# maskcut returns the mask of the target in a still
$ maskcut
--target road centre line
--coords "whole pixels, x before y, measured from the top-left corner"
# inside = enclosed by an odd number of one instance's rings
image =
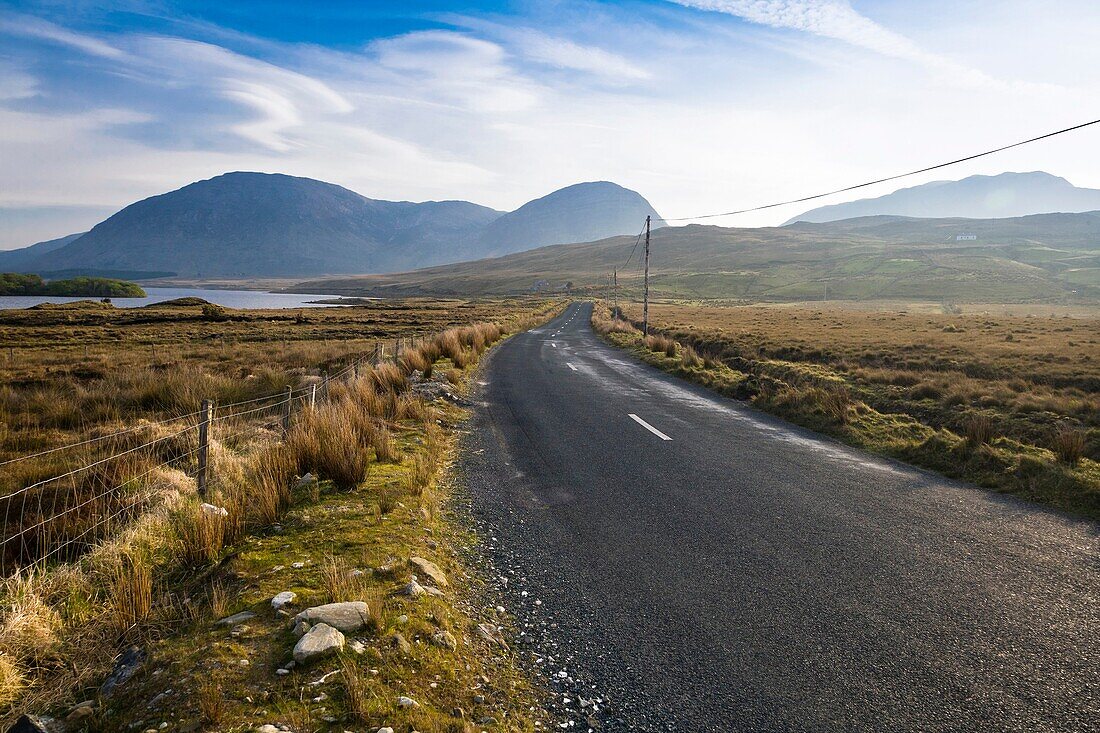
[[[577,371],[577,367],[575,366],[571,363],[567,363],[567,364],[571,370],[576,371]]]
[[[664,441],[670,441],[673,439],[654,427],[636,415],[630,412],[629,417],[646,429]]]

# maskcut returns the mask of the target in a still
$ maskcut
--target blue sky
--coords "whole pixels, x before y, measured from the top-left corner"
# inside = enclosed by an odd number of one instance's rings
[[[1026,1],[671,0],[524,2],[135,2],[0,2],[0,249],[85,229],[133,201],[231,170],[282,172],[328,180],[375,198],[422,200],[462,198],[505,210],[577,180],[612,180],[642,192],[665,216],[685,216],[767,203],[923,165],[1100,116],[1100,4],[1088,0]],[[1014,170],[1047,170],[1080,185],[1100,187],[1100,133],[1087,131],[912,181]],[[778,223],[801,210],[797,207],[713,222],[749,226]],[[896,189],[888,183],[868,196]]]

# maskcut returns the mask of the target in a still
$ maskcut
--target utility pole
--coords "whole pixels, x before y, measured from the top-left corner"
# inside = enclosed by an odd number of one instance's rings
[[[650,245],[650,235],[651,217],[647,216],[646,222],[645,235],[644,268],[644,289],[643,312],[643,335],[648,335],[648,319],[649,297],[649,267]]]
[[[613,288],[614,302],[613,317],[616,318],[618,317],[618,297],[617,274],[617,268],[613,272]]]

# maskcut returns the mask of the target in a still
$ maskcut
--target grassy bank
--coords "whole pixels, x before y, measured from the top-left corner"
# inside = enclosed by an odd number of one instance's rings
[[[668,371],[848,443],[992,489],[1100,520],[1100,363],[1095,358],[1100,335],[1095,319],[992,317],[983,315],[879,313],[670,304],[651,305],[652,337],[644,340],[636,327],[639,314],[628,308],[624,320],[612,320],[607,307],[597,307],[593,324],[611,342]]]
[[[199,507],[192,480],[174,466],[159,473],[145,509],[71,563],[19,574],[3,582],[0,621],[0,702],[7,706],[6,721],[24,710],[74,716],[88,729],[239,730],[270,723],[302,731],[388,726],[425,731],[465,730],[471,719],[487,730],[530,730],[529,693],[495,629],[506,620],[477,606],[477,579],[463,567],[455,549],[471,541],[446,510],[446,487],[440,480],[452,450],[453,432],[464,413],[447,395],[461,392],[481,353],[500,337],[503,327],[490,324],[446,330],[405,350],[402,358],[331,385],[329,399],[299,414],[286,438],[261,425],[212,446],[210,504],[227,509],[224,516]],[[297,594],[290,613],[328,601],[363,600],[371,611],[368,627],[348,636],[346,651],[315,665],[287,667],[295,641],[288,618],[272,609],[271,598],[284,590]],[[540,302],[496,311],[506,332],[544,319],[554,305]],[[133,678],[107,695],[101,686],[124,650],[137,647],[141,661]],[[414,556],[434,562],[450,581],[447,585],[410,564]],[[413,598],[400,593],[414,573],[431,592]],[[217,625],[216,620],[246,609],[257,614],[243,624]],[[293,477],[308,472],[321,480],[301,483]]]

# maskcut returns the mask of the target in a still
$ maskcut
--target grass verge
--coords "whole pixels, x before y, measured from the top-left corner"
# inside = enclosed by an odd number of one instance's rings
[[[779,358],[772,348],[736,349],[736,334],[723,329],[693,328],[681,312],[674,324],[662,321],[649,337],[643,337],[632,320],[612,317],[608,307],[598,304],[593,313],[593,326],[605,340],[670,373],[708,387],[730,397],[747,400],[760,409],[855,446],[995,490],[1100,521],[1100,464],[1088,450],[1095,438],[1087,422],[1096,415],[1055,414],[1045,432],[1036,427],[1033,414],[1021,421],[1011,409],[994,409],[996,402],[977,393],[967,398],[974,405],[951,402],[946,413],[924,402],[927,396],[915,387],[951,377],[940,370],[908,370],[908,384],[890,386],[904,388],[907,400],[899,388],[882,393],[879,371],[841,359],[830,359],[826,348],[799,351],[804,358]],[[1095,397],[1087,383],[1078,397],[1078,387],[1049,399],[1062,400],[1074,411],[1079,403],[1091,404]],[[974,378],[958,386],[980,391],[982,384]],[[859,349],[873,357],[875,344],[862,343]],[[842,334],[832,336],[833,343],[846,339]],[[1053,356],[1050,362],[1059,367],[1063,363]],[[882,351],[896,345],[883,342]],[[767,334],[779,341],[783,334]]]

